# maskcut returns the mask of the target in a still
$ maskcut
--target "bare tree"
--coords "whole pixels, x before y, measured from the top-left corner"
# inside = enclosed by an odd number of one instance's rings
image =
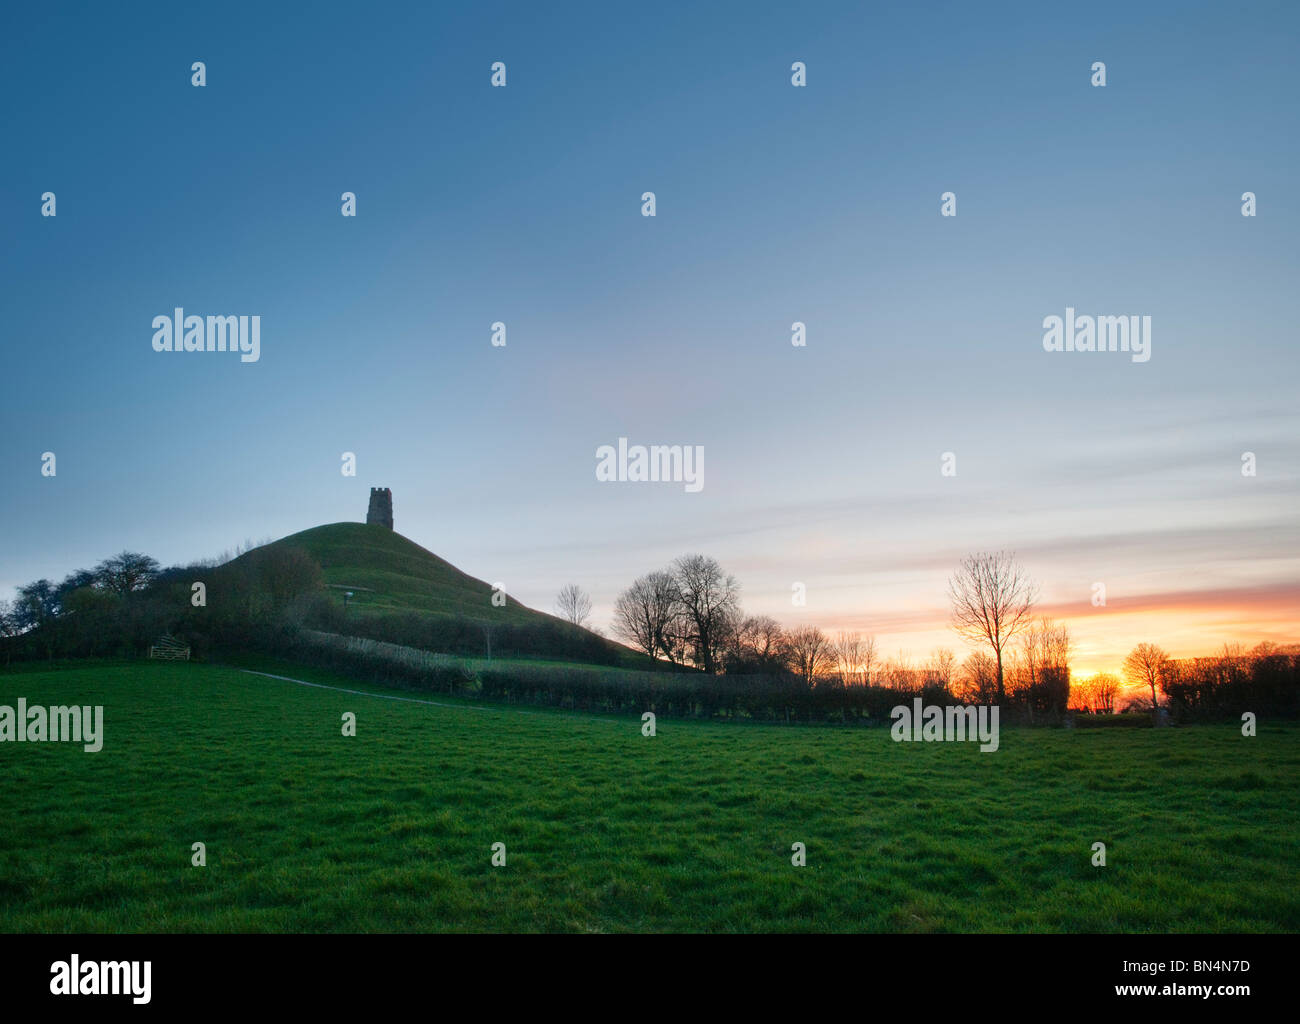
[[[684,666],[687,662],[692,637],[689,616],[683,603],[677,580],[671,572],[662,570],[649,574],[652,597],[657,618],[657,640],[660,651],[675,665]]]
[[[863,686],[871,686],[878,663],[876,640],[873,635],[867,635],[863,640],[861,656],[860,678]]]
[[[811,626],[802,626],[787,634],[786,643],[787,658],[791,668],[809,684],[834,666],[836,655],[834,645],[821,629]]]
[[[1157,686],[1162,683],[1169,666],[1169,658],[1167,653],[1157,645],[1149,643],[1139,643],[1127,656],[1123,665],[1125,674],[1130,682],[1149,686],[1153,713],[1158,709]]]
[[[945,648],[938,648],[932,652],[929,662],[926,668],[926,676],[931,683],[941,686],[946,690],[950,690],[955,679],[957,667],[956,656],[952,650]]]
[[[577,584],[571,583],[563,587],[558,594],[556,604],[560,617],[576,626],[582,627],[590,617],[592,609],[592,604],[589,596]]]
[[[861,657],[862,643],[860,633],[841,631],[836,634],[833,645],[837,668],[841,684],[845,686],[850,686],[855,684]]]
[[[901,651],[891,657],[884,660],[881,671],[882,680],[885,685],[901,691],[909,692],[919,689],[920,680],[914,667],[911,655],[905,651]]]
[[[1114,712],[1116,701],[1121,688],[1120,679],[1112,673],[1097,673],[1092,679],[1092,688],[1095,702],[1094,706],[1098,713],[1105,713],[1109,714]]]
[[[739,586],[734,577],[726,573],[715,559],[699,554],[689,554],[678,558],[672,565],[672,575],[677,584],[678,599],[684,612],[689,632],[687,638],[695,664],[709,674],[717,672],[727,637],[736,622],[739,611]]]
[[[616,600],[613,628],[614,633],[653,658],[661,654],[676,662],[674,623],[680,616],[676,583],[668,573],[654,572],[638,578]]]
[[[646,577],[641,577],[621,593],[615,603],[612,630],[614,634],[653,658],[657,647],[657,642],[650,602],[647,596]]]
[[[876,659],[875,637],[869,635],[864,638],[861,633],[841,631],[835,636],[834,651],[841,680],[845,686],[868,685]]]
[[[966,658],[957,674],[954,692],[958,699],[968,704],[989,703],[996,694],[997,676],[997,665],[993,658],[981,651],[975,651]]]
[[[741,621],[731,635],[729,671],[746,672],[774,673],[783,666],[785,631],[777,620],[769,616],[750,616]]]
[[[1042,685],[1053,673],[1068,669],[1071,642],[1067,626],[1044,616],[1030,622],[1024,631],[1021,640],[1027,684],[1032,687]]]
[[[1014,660],[1014,669],[1009,675],[1013,696],[1023,700],[1031,719],[1036,709],[1059,713],[1069,704],[1069,662],[1071,642],[1067,626],[1044,616],[1031,621],[1021,633],[1018,658]]]
[[[969,642],[988,644],[993,653],[997,667],[997,698],[1000,704],[1005,700],[1004,671],[1003,665],[1004,651],[1014,636],[1027,626],[1038,591],[1010,552],[976,553],[963,560],[949,587],[954,628]]]
[[[1120,679],[1111,673],[1099,672],[1072,689],[1078,692],[1083,705],[1096,714],[1113,714],[1116,699],[1120,690]]]
[[[1240,643],[1224,643],[1222,653],[1219,657],[1222,685],[1239,685],[1245,682],[1249,675],[1249,659]]]

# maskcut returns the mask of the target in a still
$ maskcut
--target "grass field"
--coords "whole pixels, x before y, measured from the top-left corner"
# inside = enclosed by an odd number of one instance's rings
[[[1155,730],[1003,730],[999,752],[981,755],[974,744],[893,743],[887,730],[718,725],[660,720],[656,738],[642,737],[639,720],[483,707],[430,697],[451,706],[432,706],[306,687],[212,666],[136,664],[0,674],[0,704],[104,704],[104,748],[92,755],[76,744],[0,744],[0,930],[7,932],[225,931],[1153,931],[1295,931],[1300,923],[1297,838],[1300,726],[1263,724],[1253,740],[1231,725]],[[307,669],[282,674],[373,690]],[[1091,844],[1107,843],[1107,867],[1091,866]],[[345,710],[357,715],[357,737],[340,735]],[[506,843],[507,866],[491,867],[491,845]],[[189,864],[196,840],[207,845],[207,867]],[[791,866],[794,842],[806,843],[807,867]]]

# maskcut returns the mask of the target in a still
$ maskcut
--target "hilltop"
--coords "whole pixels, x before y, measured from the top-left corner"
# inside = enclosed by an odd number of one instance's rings
[[[493,605],[493,587],[384,525],[343,522],[310,528],[249,551],[221,568],[223,576],[260,568],[295,550],[306,555],[319,568],[338,631],[439,651],[462,654],[481,654],[489,629],[502,653],[511,648],[520,656],[562,657],[573,661],[644,666],[647,659],[622,645],[547,613],[530,608],[506,594],[505,604]],[[347,592],[346,615],[339,618]]]
[[[325,582],[341,603],[344,590],[352,590],[349,607],[362,612],[409,612],[452,617],[492,623],[535,624],[539,619],[566,625],[557,617],[529,608],[509,596],[504,606],[494,607],[491,602],[493,590],[489,583],[471,576],[417,543],[383,526],[342,521],[301,531],[249,552],[232,564],[268,548],[297,548],[307,553],[321,568]]]

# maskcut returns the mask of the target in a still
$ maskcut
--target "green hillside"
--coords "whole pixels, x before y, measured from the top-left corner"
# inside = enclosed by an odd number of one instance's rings
[[[362,611],[389,612],[413,612],[489,622],[535,623],[539,618],[559,622],[555,617],[530,609],[509,597],[504,607],[491,606],[492,586],[465,573],[433,553],[385,526],[343,522],[311,528],[278,540],[268,547],[296,547],[308,552],[321,566],[327,583],[341,601],[344,590],[353,591],[349,606]]]
[[[383,526],[344,522],[307,529],[246,553],[229,565],[258,562],[279,549],[300,549],[320,566],[331,603],[341,608],[347,591],[347,621],[368,637],[453,653],[481,653],[458,650],[449,624],[456,623],[461,647],[466,634],[480,639],[482,627],[502,628],[517,639],[525,632],[553,637],[544,656],[644,667],[645,656],[547,613],[531,609],[507,594],[505,605],[492,605],[493,586],[466,573],[407,538]],[[427,631],[409,629],[411,615],[431,624]]]

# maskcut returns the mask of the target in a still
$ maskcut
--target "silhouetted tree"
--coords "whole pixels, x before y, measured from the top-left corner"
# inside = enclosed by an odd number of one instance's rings
[[[1120,679],[1111,673],[1099,672],[1076,686],[1072,686],[1072,693],[1077,695],[1076,699],[1077,705],[1098,714],[1108,714],[1113,713],[1117,696],[1120,690]]]
[[[946,690],[951,690],[957,671],[956,656],[952,650],[945,648],[938,648],[933,651],[925,669],[927,684],[938,686]]]
[[[954,691],[958,699],[968,704],[989,703],[997,696],[997,664],[991,656],[981,651],[976,651],[966,658],[957,674]]]
[[[834,643],[834,651],[841,682],[846,686],[865,685],[869,683],[876,656],[874,636],[863,637],[859,632],[840,631],[836,636]]]
[[[786,637],[786,646],[787,658],[790,668],[810,685],[834,665],[836,656],[834,644],[819,628],[811,626],[802,626],[788,633]]]
[[[726,669],[729,674],[777,674],[784,668],[783,651],[785,632],[780,623],[770,616],[752,616],[742,619],[730,635]]]
[[[711,674],[718,671],[727,638],[737,623],[739,610],[739,587],[734,577],[726,573],[715,559],[699,554],[690,554],[678,558],[673,564],[671,572],[677,587],[678,599],[685,618],[688,631],[687,639],[696,665]]]
[[[20,587],[14,612],[20,631],[43,625],[56,617],[60,610],[57,588],[49,579],[41,579]]]
[[[1157,686],[1161,684],[1169,665],[1169,658],[1166,652],[1157,645],[1149,643],[1139,643],[1124,660],[1125,675],[1131,682],[1149,686],[1153,713],[1158,710]]]
[[[1020,656],[1013,674],[1013,697],[1023,702],[1031,720],[1035,711],[1058,713],[1067,707],[1069,696],[1069,662],[1071,643],[1067,626],[1045,617],[1041,617],[1030,622],[1022,633],[1020,645]]]
[[[997,697],[999,704],[1005,700],[1004,671],[1004,651],[1014,636],[1027,626],[1038,591],[1010,552],[977,553],[963,560],[949,586],[954,627],[967,641],[989,644],[997,664]]]
[[[652,658],[662,654],[674,661],[674,623],[680,612],[678,589],[672,576],[664,572],[652,572],[635,580],[618,598],[615,605],[613,628],[615,634]]]
[[[124,551],[119,554],[104,560],[93,570],[96,583],[106,589],[123,597],[148,586],[160,569],[159,563],[151,557],[135,552]]]
[[[67,597],[75,591],[95,586],[98,582],[95,572],[81,568],[69,574],[58,586],[56,591],[58,602],[61,608],[67,605]]]

